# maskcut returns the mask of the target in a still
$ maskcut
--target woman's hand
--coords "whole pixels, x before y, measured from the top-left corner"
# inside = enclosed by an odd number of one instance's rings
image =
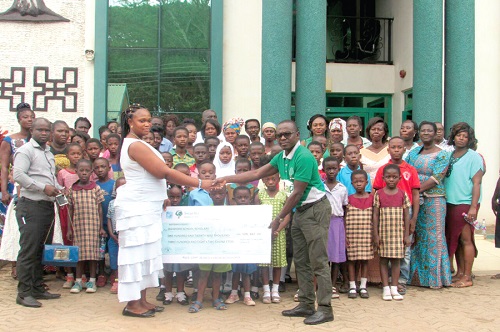
[[[73,234],[71,230],[69,230],[68,229],[67,234],[66,236],[69,241],[73,241]]]
[[[2,196],[1,200],[4,205],[7,206],[8,206],[11,200],[11,198],[10,194],[6,191],[7,192],[2,192]]]
[[[407,248],[408,247],[411,245],[411,240],[410,236],[406,236],[404,239],[404,244]]]
[[[169,199],[165,199],[167,200],[164,200],[163,205],[163,210],[165,211],[168,206],[171,206],[170,200]]]
[[[477,218],[477,208],[471,206],[467,214],[467,219],[471,221],[475,221]]]
[[[103,237],[107,237],[107,234],[103,228],[101,228],[99,232],[100,236]]]

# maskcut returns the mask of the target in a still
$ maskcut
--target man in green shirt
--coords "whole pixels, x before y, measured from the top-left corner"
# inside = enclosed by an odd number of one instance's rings
[[[299,305],[292,309],[283,311],[283,316],[296,317],[306,317],[303,323],[313,325],[334,320],[333,311],[331,307],[331,292],[332,286],[328,262],[327,249],[328,231],[331,214],[331,207],[326,197],[323,184],[320,178],[315,158],[304,146],[300,145],[300,135],[296,124],[290,120],[284,120],[277,126],[276,137],[279,144],[283,150],[274,157],[269,164],[245,173],[221,178],[218,182],[246,183],[272,175],[279,172],[281,179],[292,181],[294,185],[293,190],[282,210],[270,224],[273,232],[277,229],[279,225],[295,206],[296,210],[291,228],[295,265],[299,283]],[[315,311],[316,296],[312,276],[316,276],[318,286],[317,293],[318,310]]]

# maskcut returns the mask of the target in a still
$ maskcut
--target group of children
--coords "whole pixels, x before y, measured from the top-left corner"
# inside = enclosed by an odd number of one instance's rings
[[[418,193],[420,186],[416,170],[402,159],[405,150],[404,141],[399,137],[393,137],[389,142],[388,149],[391,159],[388,164],[380,168],[374,180],[374,185],[377,190],[373,195],[370,177],[362,168],[360,151],[357,145],[348,145],[344,148],[341,143],[333,143],[330,148],[330,156],[323,159],[324,147],[320,142],[314,141],[307,146],[318,162],[318,170],[324,181],[326,193],[332,208],[332,214],[329,231],[328,254],[332,269],[332,281],[335,285],[340,270],[345,284],[341,287],[347,290],[349,298],[370,298],[367,289],[368,261],[374,258],[374,252],[378,251],[380,258],[380,271],[383,288],[382,300],[403,300],[403,296],[398,291],[398,284],[400,269],[400,259],[404,258],[406,247],[410,245],[410,215],[411,201]],[[338,290],[333,287],[332,298],[339,298]],[[360,275],[359,288],[356,282]],[[389,279],[389,264],[391,275]]]
[[[255,306],[255,299],[259,298],[257,285],[261,277],[264,291],[262,297],[263,303],[280,303],[279,284],[282,268],[287,266],[285,228],[290,218],[288,216],[273,235],[271,258],[271,264],[200,264],[196,266],[189,264],[164,264],[164,277],[161,281],[161,288],[157,299],[162,300],[165,305],[171,304],[175,298],[176,302],[182,305],[189,304],[184,288],[188,272],[192,272],[194,292],[191,297],[192,303],[189,308],[189,312],[196,313],[203,307],[203,297],[211,274],[213,307],[219,310],[227,310],[227,304],[232,304],[240,301],[239,290],[243,296],[243,303],[249,306]],[[208,192],[202,189],[194,188],[184,188],[177,185],[169,185],[167,193],[168,197],[167,212],[170,206],[202,206],[245,205],[265,204],[273,206],[273,218],[280,212],[286,202],[287,196],[286,192],[280,188],[279,174],[262,179],[261,186],[257,183],[232,183],[223,188]],[[240,174],[261,166],[263,162],[269,162],[269,158],[259,158],[259,164],[255,163],[241,155],[235,160],[232,147],[229,143],[222,143],[218,146],[212,162],[208,146],[204,142],[194,145],[194,163],[190,166],[185,163],[173,163],[169,154],[163,154],[166,164],[187,175],[196,177],[202,180],[213,180],[221,174]],[[224,302],[220,296],[223,273],[230,290],[227,298]],[[173,273],[176,273],[177,291],[175,297],[172,291]],[[256,145],[246,149],[247,153],[257,146],[261,150],[260,157],[264,156],[264,149],[262,145]],[[269,267],[272,267],[272,279],[269,275]],[[176,144],[178,135],[174,135]],[[238,289],[241,281],[241,290]]]
[[[70,293],[79,293],[85,288],[87,293],[97,292],[97,287],[105,286],[107,282],[103,253],[103,241],[106,245],[109,254],[111,273],[109,279],[112,285],[111,292],[117,294],[117,274],[118,238],[115,230],[113,200],[117,188],[125,182],[118,161],[118,156],[121,138],[118,134],[108,133],[105,138],[100,141],[96,139],[87,139],[86,135],[75,135],[66,150],[66,156],[69,161],[68,167],[57,171],[57,181],[63,188],[69,204],[58,208],[64,244],[79,246],[79,261],[74,274],[72,268],[65,268],[66,278],[63,288],[70,289]],[[85,271],[90,273],[88,280]]]
[[[328,254],[332,269],[332,281],[336,282],[339,272],[343,274],[344,288],[348,288],[348,298],[368,298],[367,283],[368,262],[377,249],[381,258],[381,273],[384,300],[403,300],[397,289],[399,270],[399,260],[404,257],[405,246],[409,245],[409,209],[414,189],[418,190],[419,184],[408,184],[408,178],[401,175],[402,156],[404,151],[404,141],[395,136],[389,143],[390,163],[377,174],[378,191],[372,195],[370,176],[361,168],[359,148],[355,145],[344,146],[340,143],[334,143],[329,148],[330,156],[323,159],[327,142],[313,141],[307,146],[318,162],[318,170],[324,182],[326,194],[332,208],[328,247]],[[69,268],[64,288],[70,288],[72,293],[79,293],[84,287],[89,293],[106,283],[100,247],[101,238],[106,238],[111,270],[112,292],[117,293],[117,271],[118,237],[114,222],[114,205],[112,199],[117,188],[125,182],[118,164],[120,138],[117,134],[104,132],[100,140],[83,138],[76,134],[67,150],[70,165],[58,173],[58,182],[66,188],[70,209],[61,209],[60,214],[65,243],[80,246],[80,257],[75,276]],[[262,303],[280,303],[279,282],[282,277],[282,268],[287,266],[285,229],[292,217],[288,215],[273,236],[270,266],[265,264],[215,264],[211,265],[165,264],[159,297],[167,305],[175,299],[179,304],[190,305],[189,312],[198,312],[202,307],[203,296],[211,275],[213,306],[219,310],[228,309],[226,305],[240,301],[238,285],[242,284],[243,303],[252,307],[259,296],[257,285],[263,284]],[[173,150],[161,153],[167,165],[189,176],[207,179],[246,172],[260,167],[271,160],[261,142],[251,142],[246,135],[238,135],[233,144],[222,142],[216,137],[206,137],[204,142],[189,146],[191,132],[185,127],[176,127],[173,132]],[[164,206],[192,206],[264,204],[273,206],[273,218],[280,212],[293,188],[293,184],[282,182],[277,174],[251,183],[228,184],[226,188],[208,192],[202,189],[184,188],[174,184],[168,186],[168,201]],[[194,293],[190,302],[184,288],[185,281],[190,274],[193,279]],[[219,293],[223,275],[231,290],[226,300],[222,301]],[[144,140],[154,146],[160,146],[153,130]],[[175,297],[172,291],[175,272],[177,291]],[[340,297],[334,286],[331,297]],[[271,152],[271,156],[281,149],[277,145]],[[391,286],[389,286],[389,261],[391,265]],[[90,279],[86,280],[85,271],[90,271]],[[415,171],[411,178],[419,181]],[[361,276],[359,287],[355,281]]]

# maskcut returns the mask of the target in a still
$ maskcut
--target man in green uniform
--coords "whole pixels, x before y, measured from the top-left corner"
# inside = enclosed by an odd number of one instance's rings
[[[317,162],[309,150],[300,144],[300,135],[296,124],[289,119],[280,123],[277,128],[276,137],[283,151],[277,154],[270,163],[258,169],[241,174],[225,177],[218,180],[234,183],[247,183],[279,172],[281,179],[292,181],[294,185],[294,189],[282,210],[270,224],[273,231],[277,229],[279,225],[295,206],[296,210],[291,229],[292,235],[294,258],[299,285],[299,305],[292,309],[283,311],[283,316],[296,317],[306,317],[303,323],[313,325],[334,320],[333,311],[331,307],[331,291],[332,287],[327,252],[327,241],[331,212],[331,208],[324,191],[324,186],[320,178],[317,167]],[[316,298],[312,276],[316,276],[318,286],[317,293],[318,310],[314,310]]]

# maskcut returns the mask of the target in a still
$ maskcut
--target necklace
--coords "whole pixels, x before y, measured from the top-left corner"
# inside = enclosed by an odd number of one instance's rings
[[[140,140],[141,138],[134,133],[132,132],[129,133],[134,136],[136,136],[134,137]]]

